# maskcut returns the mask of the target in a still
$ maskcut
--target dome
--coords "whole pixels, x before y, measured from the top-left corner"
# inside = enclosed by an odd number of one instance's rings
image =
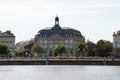
[[[56,16],[55,21],[59,21],[59,17]]]
[[[52,30],[62,30],[62,29],[59,24],[57,24],[53,26]]]

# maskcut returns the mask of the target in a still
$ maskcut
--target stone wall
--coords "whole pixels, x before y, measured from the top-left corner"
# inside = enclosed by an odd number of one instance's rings
[[[120,65],[120,61],[81,61],[69,60],[65,61],[67,60],[51,60],[47,62],[46,60],[19,60],[21,61],[17,60],[19,61],[15,60],[17,61],[0,61],[0,65],[47,65],[45,64],[52,65]]]

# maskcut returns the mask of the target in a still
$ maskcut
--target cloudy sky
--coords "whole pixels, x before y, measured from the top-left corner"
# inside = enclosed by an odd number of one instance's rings
[[[11,30],[11,32],[15,34],[16,38],[16,42],[22,41],[25,40],[29,40],[30,38],[34,38],[38,31],[46,27],[53,27],[54,23],[54,19],[57,13],[58,17],[59,15],[60,21],[60,26],[63,27],[69,27],[77,29],[80,31],[81,31],[82,35],[85,36],[86,40],[88,39],[96,43],[97,41],[101,39],[108,40],[112,41],[112,36],[113,32],[120,30],[120,0],[0,0],[0,30],[3,32],[7,30]]]

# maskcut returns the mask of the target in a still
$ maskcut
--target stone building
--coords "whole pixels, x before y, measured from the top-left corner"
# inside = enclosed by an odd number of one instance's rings
[[[35,37],[35,45],[39,45],[45,49],[45,53],[50,55],[51,56],[55,56],[54,52],[54,48],[60,45],[62,45],[66,47],[68,51],[68,54],[65,55],[71,56],[75,55],[76,51],[76,46],[77,48],[78,44],[83,43],[83,44],[85,43],[85,39],[81,33],[81,32],[75,29],[68,27],[61,27],[59,24],[59,17],[55,17],[55,25],[52,27],[46,28],[39,31]]]
[[[113,47],[116,48],[120,48],[120,30],[115,33],[114,31],[113,36]],[[115,52],[114,50],[115,55],[114,53],[115,57],[120,57],[120,54],[116,53]]]
[[[6,44],[10,50],[10,53],[13,54],[15,49],[15,37],[13,33],[10,32],[12,31],[7,31],[2,33],[0,30],[0,43]]]
[[[114,31],[113,36],[113,47],[116,48],[120,48],[120,29],[119,32],[118,30],[116,34]]]
[[[24,46],[24,49],[27,49],[31,54],[34,47],[34,41],[32,40],[30,40],[28,44]]]
[[[16,43],[16,51],[22,51],[26,49],[28,49],[31,53],[32,47],[33,44],[34,46],[34,39],[29,39],[31,40],[27,40]]]
[[[92,42],[88,40],[87,39],[86,46],[88,50],[87,51],[87,56],[96,56],[94,51],[93,50],[95,46],[95,43]]]

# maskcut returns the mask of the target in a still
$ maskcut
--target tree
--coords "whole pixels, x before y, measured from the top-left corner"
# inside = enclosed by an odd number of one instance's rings
[[[44,53],[44,49],[40,46],[38,45],[34,47],[33,50],[33,51],[37,53],[37,54]]]
[[[29,50],[27,49],[23,50],[19,51],[21,50],[15,51],[16,56],[23,57],[27,57],[29,54]],[[26,55],[26,53],[27,53],[27,54]]]
[[[97,55],[103,57],[110,56],[112,51],[113,47],[112,43],[109,41],[103,40],[99,40],[95,46],[95,47],[94,51],[95,49],[97,53],[98,51],[99,55]]]
[[[23,50],[23,53],[25,57],[28,57],[30,52],[28,51],[30,50],[27,49]]]
[[[76,52],[76,56],[78,59],[78,54],[79,52],[81,54],[86,51],[87,51],[87,49],[85,45],[83,44],[79,44],[77,48],[78,53],[77,53]]]
[[[116,56],[116,57],[120,57],[120,48],[114,48],[114,49]],[[114,54],[113,56],[115,56]]]
[[[67,50],[65,46],[59,46],[55,48],[54,53],[56,54],[60,54],[61,57],[63,53],[67,53]]]
[[[24,56],[24,52],[22,51],[15,51],[16,56],[23,57]]]
[[[115,48],[114,51],[115,49],[115,53],[120,53],[120,48]]]
[[[8,49],[8,46],[4,44],[0,44],[0,54],[5,55],[9,55],[7,54],[11,51]]]

